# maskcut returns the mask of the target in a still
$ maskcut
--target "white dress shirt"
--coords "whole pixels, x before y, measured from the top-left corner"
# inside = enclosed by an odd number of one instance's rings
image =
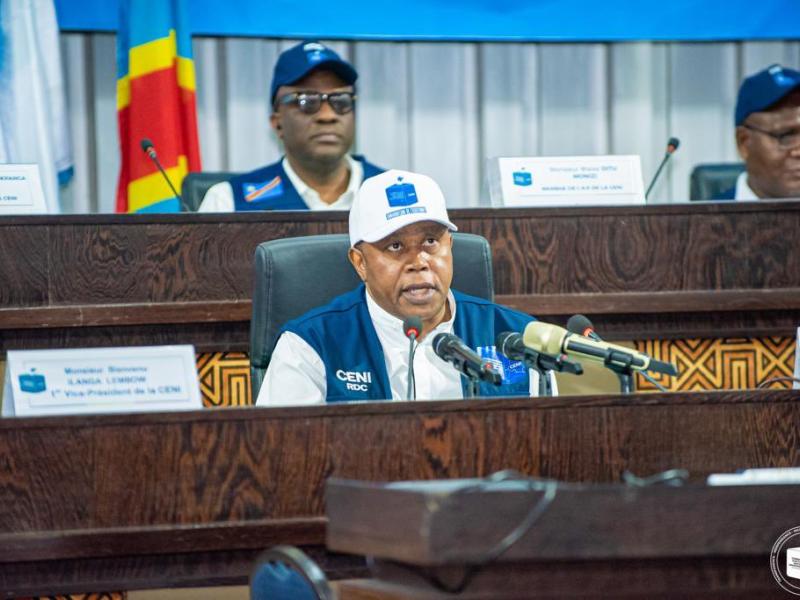
[[[735,191],[735,200],[759,200],[759,198],[751,188],[748,183],[748,175],[747,171],[744,171],[737,176]]]
[[[308,186],[293,169],[286,157],[280,162],[289,180],[310,210],[349,210],[355,196],[363,181],[363,165],[348,155],[346,157],[350,173],[349,183],[343,194],[333,203],[329,204],[323,201],[316,190]],[[232,186],[227,180],[216,184],[207,191],[199,207],[197,212],[234,212],[235,204]]]
[[[325,365],[315,350],[299,336],[291,332],[285,332],[278,340],[256,403],[260,406],[308,405],[325,403],[327,392]],[[451,291],[447,296],[452,318],[440,324],[417,345],[414,356],[414,374],[417,399],[463,399],[461,376],[457,370],[436,355],[432,347],[433,338],[439,333],[452,333],[454,320],[457,307]],[[402,321],[381,308],[367,292],[366,297],[368,310],[382,348],[392,394],[392,401],[405,400],[407,388],[409,341],[403,333]],[[538,373],[529,370],[531,396],[536,395],[538,388]]]

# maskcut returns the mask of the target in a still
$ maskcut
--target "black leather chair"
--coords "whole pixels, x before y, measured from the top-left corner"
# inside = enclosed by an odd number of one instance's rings
[[[257,398],[280,329],[286,322],[330,301],[335,297],[357,287],[361,282],[348,259],[349,236],[342,234],[280,239],[260,244],[256,249],[250,349],[251,375],[253,399]],[[490,300],[494,299],[491,251],[488,241],[479,235],[455,233],[453,246],[454,274],[452,287],[458,291]]]
[[[181,188],[181,210],[184,212],[196,212],[198,209],[208,189],[217,183],[225,181],[238,174],[235,172],[197,172],[188,174],[183,180]]]
[[[250,600],[334,600],[334,595],[323,572],[315,562],[297,548],[289,546],[277,546],[261,554],[258,559],[250,577]]]
[[[702,164],[695,167],[690,176],[690,197],[691,201],[700,200],[710,200],[729,189],[735,187],[737,176],[746,169],[744,163],[719,163],[717,164]]]

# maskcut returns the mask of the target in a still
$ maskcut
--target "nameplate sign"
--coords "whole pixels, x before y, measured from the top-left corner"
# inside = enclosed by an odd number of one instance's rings
[[[43,192],[38,165],[34,164],[0,164],[0,214],[6,215],[23,214],[47,214],[48,211]]]
[[[596,206],[621,205],[641,205],[645,203],[640,156],[624,156],[523,157],[503,157],[490,159],[487,170],[492,205],[498,207]]]
[[[194,348],[189,345],[173,346],[17,351],[8,351],[4,387],[3,416],[33,416],[189,410],[201,409],[202,405],[196,368]]]

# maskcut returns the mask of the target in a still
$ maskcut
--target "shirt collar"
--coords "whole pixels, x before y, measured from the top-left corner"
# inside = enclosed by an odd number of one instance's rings
[[[328,204],[322,201],[317,191],[305,183],[292,167],[286,156],[282,159],[281,164],[289,180],[309,208],[315,210],[344,210],[349,209],[357,192],[363,181],[363,168],[361,162],[355,160],[349,155],[345,155],[350,175],[347,188],[339,198],[333,204]]]
[[[371,319],[381,342],[384,347],[395,347],[408,348],[408,340],[403,331],[403,321],[388,312],[378,305],[367,290],[365,292],[368,309]],[[421,344],[431,344],[436,333],[452,331],[455,315],[457,309],[453,293],[449,290],[447,300],[450,308],[451,318],[441,323],[425,337]]]
[[[735,200],[759,200],[759,198],[750,187],[748,181],[748,174],[746,170],[738,176],[736,181],[735,196]]]

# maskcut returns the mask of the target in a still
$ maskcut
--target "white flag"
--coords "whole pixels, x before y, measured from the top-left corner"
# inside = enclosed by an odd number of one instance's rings
[[[46,202],[50,213],[60,213],[59,194],[59,181],[67,181],[73,172],[59,41],[59,33],[53,0],[0,0],[0,163],[35,163],[39,165]]]

